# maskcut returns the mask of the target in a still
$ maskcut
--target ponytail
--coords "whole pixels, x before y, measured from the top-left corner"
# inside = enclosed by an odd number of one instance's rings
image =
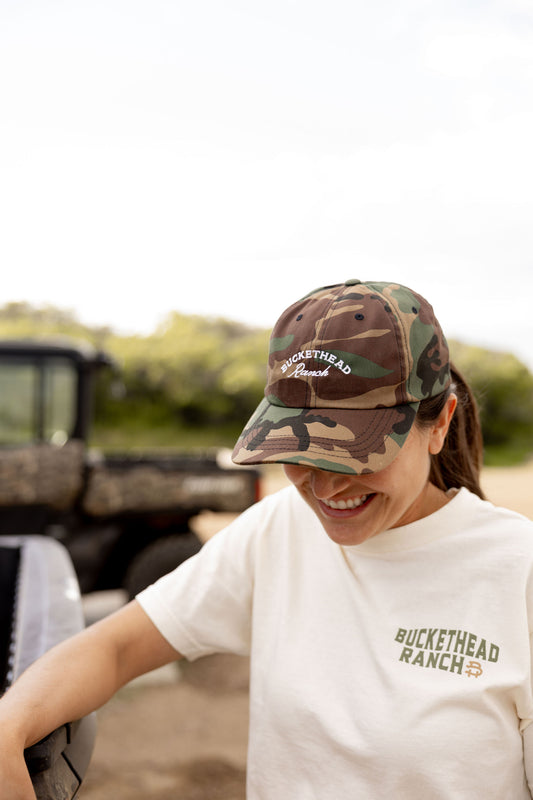
[[[417,424],[421,427],[430,426],[439,416],[451,394],[457,395],[457,405],[442,449],[437,455],[431,455],[430,482],[444,491],[453,488],[465,487],[483,499],[486,499],[480,485],[480,474],[483,462],[483,444],[479,414],[475,397],[461,373],[451,364],[452,383],[447,390],[434,398],[421,401],[416,418]]]

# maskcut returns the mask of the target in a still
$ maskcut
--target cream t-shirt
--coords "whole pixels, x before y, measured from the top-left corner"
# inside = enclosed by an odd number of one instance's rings
[[[250,722],[247,800],[401,800],[520,800],[531,797],[525,777],[522,734],[533,719],[531,666],[533,523],[512,512],[495,507],[463,489],[440,510],[407,526],[389,530],[355,547],[342,547],[330,541],[314,514],[291,486],[257,504],[208,542],[199,554],[138,596],[139,602],[169,642],[189,660],[217,651],[251,655]]]

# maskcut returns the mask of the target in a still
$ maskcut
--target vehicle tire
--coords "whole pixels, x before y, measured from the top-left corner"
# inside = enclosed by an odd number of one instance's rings
[[[1,669],[0,694],[11,686],[30,665],[53,647],[84,628],[83,609],[74,567],[66,548],[52,537],[39,535],[0,536],[0,566],[2,613]],[[69,800],[78,796],[78,790],[90,762],[95,740],[96,718],[94,712],[78,720],[65,723],[40,741],[25,749],[24,756],[32,782],[35,796],[41,800],[54,797]]]
[[[133,560],[126,573],[123,586],[131,600],[142,590],[195,554],[201,549],[202,543],[194,533],[188,532],[184,534],[167,536],[153,542],[143,549]]]

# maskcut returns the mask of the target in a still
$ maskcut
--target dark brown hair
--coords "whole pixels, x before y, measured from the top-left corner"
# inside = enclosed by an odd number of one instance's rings
[[[480,485],[480,473],[483,462],[483,443],[478,408],[474,395],[461,373],[451,364],[452,381],[448,389],[435,397],[421,401],[417,414],[416,422],[421,428],[428,427],[438,418],[451,394],[457,395],[457,405],[441,452],[431,457],[430,481],[439,488],[445,491],[455,487],[465,487],[485,500],[485,496]]]

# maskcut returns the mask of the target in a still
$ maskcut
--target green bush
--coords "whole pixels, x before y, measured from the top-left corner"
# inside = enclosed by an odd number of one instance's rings
[[[533,450],[533,376],[524,364],[512,354],[492,351],[455,342],[450,342],[452,358],[467,380],[474,392],[479,406],[486,453],[486,463],[517,463],[524,460]]]
[[[0,308],[0,337],[37,337],[61,334],[85,339],[107,351],[115,358],[120,368],[122,391],[116,392],[116,379],[104,372],[96,391],[94,440],[96,444],[113,447],[152,446],[230,446],[263,395],[266,372],[269,330],[251,328],[233,321],[172,313],[151,336],[118,336],[109,328],[90,328],[79,323],[71,312],[48,307],[36,309],[25,303],[12,303]],[[494,352],[453,341],[450,345],[453,359],[472,387],[480,407],[487,463],[516,463],[533,453],[533,374],[512,354]]]
[[[225,440],[236,435],[262,396],[266,374],[266,355],[268,351],[268,331],[254,329],[226,320],[204,318],[172,313],[162,327],[149,337],[114,337],[106,344],[122,367],[123,396],[117,399],[108,391],[99,391],[98,408],[100,423],[138,430],[142,418],[181,437],[187,432],[188,438],[204,429],[211,430],[217,442],[223,430]]]

